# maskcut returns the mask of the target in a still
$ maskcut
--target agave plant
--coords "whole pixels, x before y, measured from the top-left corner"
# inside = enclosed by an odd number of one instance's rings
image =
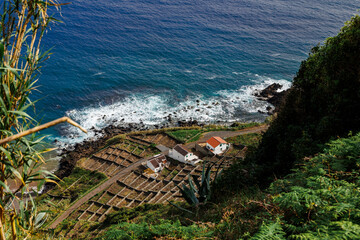
[[[220,167],[222,163],[218,166],[215,177],[211,182],[211,170],[215,164],[209,164],[206,169],[206,162],[204,162],[202,171],[201,180],[199,180],[199,177],[194,175],[188,175],[187,184],[188,182],[189,187],[183,183],[181,187],[177,186],[179,189],[183,197],[189,205],[198,209],[199,205],[204,204],[210,199],[211,195],[211,184],[220,176],[221,172],[219,172]],[[173,205],[180,209],[188,212],[192,212],[179,206],[175,204],[170,202]]]

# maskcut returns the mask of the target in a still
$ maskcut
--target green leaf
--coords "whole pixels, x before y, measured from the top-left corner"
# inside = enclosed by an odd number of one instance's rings
[[[3,65],[2,62],[3,62],[4,50],[4,45],[2,41],[0,44],[0,57],[1,65]]]
[[[170,204],[174,206],[183,211],[193,214],[196,214],[191,211],[181,207],[178,205],[168,200],[167,200]]]
[[[195,187],[191,179],[191,175],[189,173],[188,177],[188,181],[190,188],[193,192],[197,193],[198,191]]]
[[[13,110],[14,111],[9,111],[7,112],[22,116],[28,118],[32,120],[35,120],[25,112],[21,111]]]
[[[10,152],[8,151],[4,148],[0,146],[0,150],[4,153],[9,161],[13,160],[12,159]]]

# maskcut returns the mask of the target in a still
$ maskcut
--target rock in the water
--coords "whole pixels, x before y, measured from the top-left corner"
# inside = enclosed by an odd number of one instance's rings
[[[288,91],[289,90],[287,90],[279,92],[277,91],[282,88],[282,84],[274,83],[260,91],[256,91],[253,95],[257,97],[257,99],[262,101],[266,101],[271,104],[276,108],[274,109],[269,106],[266,109],[269,115],[271,115],[279,111],[279,107],[280,107]]]

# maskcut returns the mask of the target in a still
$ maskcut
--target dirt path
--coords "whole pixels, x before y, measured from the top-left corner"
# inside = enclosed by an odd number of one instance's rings
[[[205,142],[211,138],[211,137],[216,136],[220,137],[224,139],[231,137],[252,133],[259,133],[268,129],[268,125],[262,125],[260,126],[251,128],[235,131],[218,131],[208,132],[203,135],[198,141],[189,143],[185,145],[188,148],[194,148],[196,143],[203,142]]]
[[[126,168],[122,170],[118,173],[87,194],[78,200],[57,218],[49,227],[51,229],[55,229],[59,223],[60,223],[64,220],[73,212],[78,208],[84,203],[90,200],[92,197],[106,189],[118,179],[123,176],[130,173],[131,171],[141,165],[142,162],[146,161],[146,159],[142,159],[130,165]]]

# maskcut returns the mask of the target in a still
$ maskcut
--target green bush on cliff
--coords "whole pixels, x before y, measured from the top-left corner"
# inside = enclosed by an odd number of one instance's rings
[[[254,239],[270,239],[268,238],[263,238],[271,233],[274,239],[359,239],[360,233],[360,178],[359,174],[360,168],[360,133],[355,136],[343,139],[339,139],[330,143],[328,148],[322,153],[313,158],[306,159],[302,162],[302,166],[294,170],[294,172],[282,180],[278,180],[271,184],[270,191],[273,197],[273,204],[281,209],[281,213],[278,220],[269,222],[261,227],[259,232],[254,237]]]
[[[313,48],[308,59],[302,63],[293,83],[292,87],[276,119],[264,135],[255,159],[261,171],[257,174],[262,177],[262,183],[268,183],[276,176],[284,175],[293,167],[295,162],[306,156],[311,155],[322,150],[326,142],[339,136],[344,137],[350,131],[360,131],[360,16],[355,16],[343,27],[338,35],[327,39],[324,45]]]

